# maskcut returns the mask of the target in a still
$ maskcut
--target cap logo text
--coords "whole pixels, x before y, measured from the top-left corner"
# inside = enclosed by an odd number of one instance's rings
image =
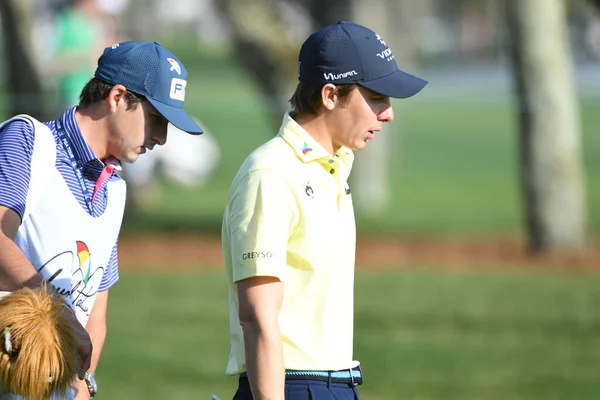
[[[379,53],[377,53],[377,56],[383,59],[386,59],[387,57],[387,61],[390,61],[395,58],[394,57],[392,53],[391,49],[387,48],[385,50]]]
[[[388,63],[389,62],[395,59],[394,55],[393,55],[391,50],[387,44],[382,38],[379,34],[375,34],[376,39],[384,46],[386,47],[384,50],[376,54],[379,58],[383,59],[387,59]]]
[[[181,68],[178,62],[172,58],[167,58],[168,61],[171,65],[170,71],[176,71],[178,75],[181,75]]]
[[[182,101],[183,103],[185,96],[185,90],[187,82],[185,80],[177,78],[172,78],[171,83],[170,94],[170,98],[176,100]]]
[[[351,76],[356,76],[357,74],[356,70],[352,70],[343,73],[337,74],[329,73],[325,73],[323,74],[325,79],[328,80],[337,80],[345,78]]]

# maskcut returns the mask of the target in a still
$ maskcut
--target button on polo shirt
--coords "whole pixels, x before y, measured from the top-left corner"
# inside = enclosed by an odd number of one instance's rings
[[[356,233],[352,201],[347,182],[353,162],[353,153],[344,147],[333,156],[315,141],[290,115],[286,114],[279,132],[275,137],[251,153],[241,167],[232,184],[224,216],[222,230],[223,257],[229,281],[229,292],[231,335],[231,351],[227,374],[238,374],[246,370],[242,330],[239,321],[237,294],[235,283],[247,278],[259,276],[278,277],[284,284],[284,295],[279,321],[283,342],[285,368],[300,370],[337,370],[355,367],[359,363],[353,360],[353,294]]]

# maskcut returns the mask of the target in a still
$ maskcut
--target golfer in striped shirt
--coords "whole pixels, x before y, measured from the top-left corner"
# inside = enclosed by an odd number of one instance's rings
[[[135,162],[139,155],[166,141],[168,122],[183,131],[198,135],[203,132],[183,110],[187,73],[182,63],[170,52],[158,43],[138,42],[123,42],[107,48],[99,59],[95,75],[82,90],[79,105],[68,110],[56,120],[42,123],[30,116],[20,115],[3,122],[0,130],[0,291],[13,291],[23,286],[34,287],[48,281],[74,310],[72,319],[80,338],[79,354],[82,361],[78,380],[72,390],[78,400],[92,398],[98,389],[93,376],[106,336],[106,315],[108,290],[118,281],[117,244],[125,203],[125,183],[119,176],[120,162]]]

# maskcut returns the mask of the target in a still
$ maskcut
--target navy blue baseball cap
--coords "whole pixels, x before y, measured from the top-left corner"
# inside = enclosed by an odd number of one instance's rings
[[[303,43],[299,55],[299,81],[309,83],[358,84],[380,94],[394,98],[408,98],[418,93],[429,82],[398,69],[394,56],[385,41],[378,34],[363,26],[345,21],[341,21],[336,24],[327,26],[315,32]]]
[[[202,134],[202,130],[197,124],[183,109],[185,94],[187,71],[177,57],[157,42],[126,41],[106,48],[98,60],[98,65],[94,75],[98,79],[114,85],[121,84],[132,92],[144,97],[173,125],[181,130],[191,134]]]

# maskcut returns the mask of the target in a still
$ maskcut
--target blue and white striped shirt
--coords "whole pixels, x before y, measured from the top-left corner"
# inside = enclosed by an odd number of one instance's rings
[[[33,128],[25,121],[17,120],[12,122],[0,132],[0,205],[4,206],[13,210],[23,219],[29,187],[34,140]],[[96,156],[84,138],[75,119],[76,106],[65,112],[60,119],[65,131],[71,142],[76,158],[81,161],[87,188],[91,194],[105,165]],[[82,190],[65,149],[58,139],[55,120],[43,123],[53,132],[57,150],[56,167],[65,181],[81,207],[89,213]],[[119,280],[117,253],[117,243],[115,243],[109,261],[98,290],[103,291],[107,290]],[[94,199],[92,217],[100,217],[106,209],[108,198],[107,181],[121,179],[114,171],[111,176],[103,182]]]

